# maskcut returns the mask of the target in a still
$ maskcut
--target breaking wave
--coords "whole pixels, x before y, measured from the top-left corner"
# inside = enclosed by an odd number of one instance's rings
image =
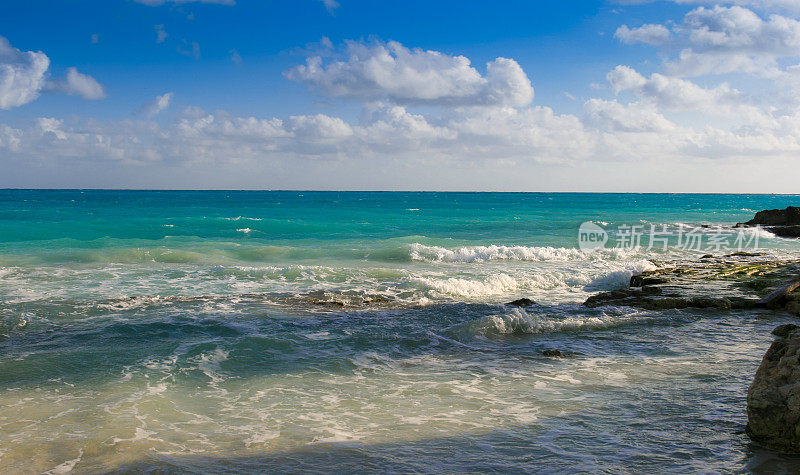
[[[507,313],[486,316],[451,327],[449,333],[460,336],[471,336],[500,337],[508,335],[527,335],[568,331],[601,330],[632,324],[646,323],[654,318],[638,312],[617,315],[606,313],[599,313],[595,315],[587,314],[585,308],[580,311],[572,312],[568,315],[549,315],[521,309],[514,309]]]
[[[424,245],[419,243],[415,243],[410,245],[410,256],[412,260],[428,262],[460,262],[465,263],[501,260],[532,261],[565,261],[583,259],[617,259],[631,257],[640,251],[630,249],[602,249],[594,251],[584,251],[575,248],[553,247],[506,246],[500,245],[478,246],[472,246],[449,249],[444,247]]]

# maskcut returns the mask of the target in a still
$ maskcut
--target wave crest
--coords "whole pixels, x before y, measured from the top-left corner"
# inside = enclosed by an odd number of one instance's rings
[[[412,243],[409,253],[412,260],[428,262],[459,262],[466,263],[499,260],[534,261],[564,261],[595,258],[616,259],[630,256],[639,251],[628,249],[604,249],[593,251],[584,251],[574,248],[552,247],[548,246],[542,247],[491,245],[487,246],[468,246],[450,249],[444,247],[425,245],[418,243]]]
[[[563,317],[533,313],[529,313],[523,309],[514,309],[507,313],[487,316],[452,327],[450,331],[454,333],[468,336],[499,337],[510,335],[527,335],[568,331],[593,330],[602,330],[629,324],[644,322],[653,318],[635,313],[623,315],[613,315],[605,313],[600,313],[594,316],[576,313]]]

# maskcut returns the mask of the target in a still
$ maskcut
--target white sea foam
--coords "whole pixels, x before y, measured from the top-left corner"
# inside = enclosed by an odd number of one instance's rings
[[[514,309],[507,313],[483,317],[473,321],[453,327],[455,331],[466,330],[470,333],[486,335],[535,334],[565,331],[590,330],[600,330],[633,323],[638,323],[651,320],[653,317],[636,312],[624,315],[612,315],[603,313],[595,316],[575,314],[567,317],[540,314],[528,312],[523,309]]]
[[[760,227],[744,228],[743,231],[745,234],[751,236],[756,237],[759,239],[763,238],[768,239],[776,238],[777,236],[773,233],[759,226]]]
[[[412,279],[412,281],[438,293],[454,296],[463,296],[467,297],[488,296],[507,293],[520,287],[520,282],[507,274],[502,273],[489,276],[484,280],[475,280],[460,278],[455,278],[439,279],[427,277],[419,277]]]
[[[221,219],[232,221],[246,220],[255,221],[260,221],[264,220],[262,218],[258,218],[242,216],[239,216],[235,217],[226,217]]]
[[[81,449],[78,454],[77,458],[66,461],[50,470],[44,473],[51,474],[62,474],[71,472],[74,468],[80,461],[83,455],[83,450]]]
[[[241,228],[236,230],[239,232],[241,232],[247,234],[253,231],[252,230],[251,228]]]
[[[639,260],[626,265],[624,269],[617,270],[606,273],[592,279],[586,286],[587,289],[592,290],[612,289],[627,286],[632,275],[654,270],[657,268],[651,261],[645,260]]]
[[[507,246],[499,245],[463,247],[452,249],[436,246],[430,246],[417,243],[410,245],[410,256],[413,260],[431,262],[479,262],[497,260],[537,261],[563,261],[594,258],[616,259],[630,256],[640,251],[629,249],[602,249],[594,251],[584,251],[573,248],[550,247]]]

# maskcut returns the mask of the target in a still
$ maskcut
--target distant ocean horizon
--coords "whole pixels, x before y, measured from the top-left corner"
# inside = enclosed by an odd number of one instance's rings
[[[712,234],[732,239],[744,236],[735,224],[752,218],[756,211],[800,204],[800,195],[484,192],[152,190],[60,190],[0,189],[0,465],[11,471],[37,472],[69,468],[89,472],[111,470],[262,471],[343,469],[389,471],[515,471],[540,465],[554,471],[741,470],[759,459],[743,434],[745,393],[776,325],[792,318],[703,309],[651,311],[621,307],[589,308],[581,304],[595,292],[625,287],[633,274],[712,253],[735,252],[727,248],[708,249]],[[769,258],[800,259],[800,242],[752,230],[746,242]],[[578,231],[586,222],[608,233],[609,245],[593,250],[582,249]],[[680,245],[688,230],[709,240],[695,249]],[[625,229],[642,231],[641,246],[622,246]],[[525,309],[504,305],[518,297],[536,302]],[[556,349],[574,356],[548,359],[541,352]],[[665,247],[651,245],[653,229],[664,235]]]

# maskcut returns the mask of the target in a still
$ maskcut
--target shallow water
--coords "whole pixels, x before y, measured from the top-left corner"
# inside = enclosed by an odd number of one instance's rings
[[[0,464],[11,472],[142,470],[217,471],[326,470],[334,466],[357,471],[640,471],[656,469],[737,471],[790,469],[800,460],[759,450],[744,436],[746,390],[777,325],[795,318],[770,312],[690,310],[647,311],[615,307],[588,309],[579,304],[594,292],[624,286],[633,272],[651,269],[657,261],[697,258],[694,251],[606,250],[586,253],[577,249],[577,226],[590,219],[610,227],[622,224],[731,224],[751,218],[753,210],[798,204],[797,196],[399,193],[0,191]],[[800,257],[799,243],[765,236],[759,243],[770,255]],[[525,295],[538,303],[524,310],[501,304]],[[545,349],[560,349],[565,358],[542,357]]]

